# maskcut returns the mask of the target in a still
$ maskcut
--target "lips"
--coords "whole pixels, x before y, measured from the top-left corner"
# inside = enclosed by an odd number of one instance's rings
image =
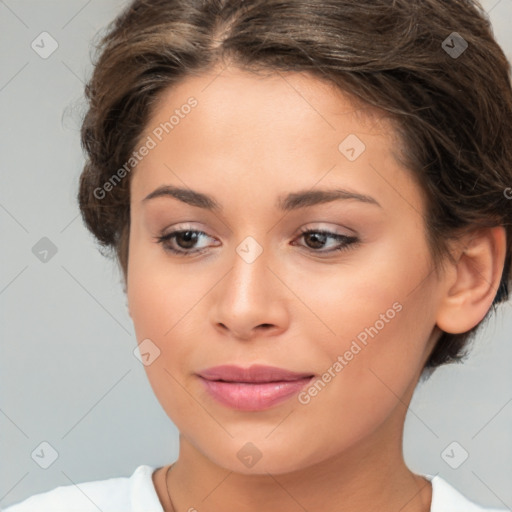
[[[227,382],[240,382],[253,383],[270,382],[291,381],[314,376],[310,373],[299,373],[275,367],[260,365],[254,365],[248,368],[244,368],[232,365],[222,365],[203,370],[199,372],[200,376],[208,380],[221,380]]]
[[[280,368],[261,365],[254,365],[248,368],[231,365],[222,365],[203,370],[197,373],[209,394],[220,403],[231,408],[248,411],[256,411],[269,408],[290,398],[310,382],[314,375],[310,373],[295,372]]]

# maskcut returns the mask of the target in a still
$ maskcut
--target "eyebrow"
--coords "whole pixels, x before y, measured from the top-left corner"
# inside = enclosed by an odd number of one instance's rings
[[[353,200],[382,207],[378,201],[372,197],[352,191],[343,189],[319,189],[315,190],[306,190],[290,193],[286,195],[278,197],[276,204],[276,208],[285,211],[290,211],[338,200]],[[182,188],[170,185],[164,185],[159,187],[145,197],[142,201],[144,203],[155,198],[166,197],[171,197],[189,205],[213,211],[222,211],[222,207],[212,196],[186,188]]]

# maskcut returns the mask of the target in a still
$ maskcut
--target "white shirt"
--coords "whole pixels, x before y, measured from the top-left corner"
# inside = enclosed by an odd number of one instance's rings
[[[81,483],[76,486],[72,485],[61,486],[49,491],[31,496],[23,501],[9,507],[3,512],[96,512],[100,511],[105,512],[164,512],[152,480],[152,474],[156,468],[146,465],[140,465],[134,472],[131,477],[119,477]],[[482,507],[470,501],[439,476],[422,475],[432,483],[432,499],[430,512],[505,512],[505,509],[487,508]]]

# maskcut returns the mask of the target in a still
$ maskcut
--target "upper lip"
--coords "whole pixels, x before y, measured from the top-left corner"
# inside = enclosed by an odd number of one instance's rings
[[[313,376],[313,373],[308,373],[296,372],[276,367],[261,365],[253,365],[247,368],[234,365],[220,365],[202,370],[197,374],[206,380],[220,380],[228,382],[268,382],[291,381]]]

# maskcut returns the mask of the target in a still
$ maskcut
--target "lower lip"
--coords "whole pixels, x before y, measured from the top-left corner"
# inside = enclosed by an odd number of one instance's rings
[[[282,402],[288,399],[297,393],[311,381],[313,377],[306,377],[298,380],[260,383],[252,383],[232,382],[214,381],[201,378],[207,390],[216,400],[224,405],[238,410],[255,411],[263,410]]]

